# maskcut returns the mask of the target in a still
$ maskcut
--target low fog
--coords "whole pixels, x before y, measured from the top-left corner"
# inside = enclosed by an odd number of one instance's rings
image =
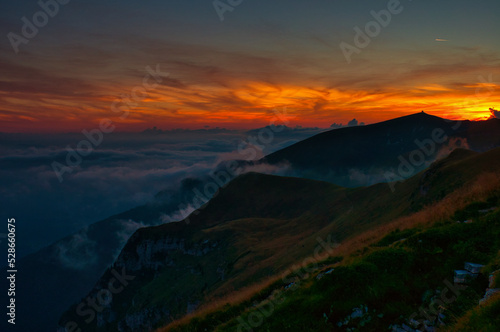
[[[224,160],[243,159],[237,148],[247,149],[252,137],[257,137],[259,131],[235,131],[217,128],[212,129],[163,131],[155,128],[139,133],[114,133],[104,136],[101,144],[96,147],[76,165],[62,175],[61,182],[51,165],[55,162],[66,166],[67,146],[74,150],[85,137],[82,133],[54,134],[0,134],[0,179],[2,184],[0,191],[2,198],[0,208],[3,219],[15,217],[17,221],[17,237],[23,245],[18,247],[20,256],[33,252],[65,236],[83,229],[88,225],[115,214],[154,200],[156,194],[161,191],[170,193],[162,198],[172,200],[173,211],[157,222],[179,221],[195,208],[189,193],[174,195],[181,190],[187,191],[185,179],[204,179]],[[259,152],[255,159],[325,130],[317,128],[287,128],[276,133],[271,141],[253,149]],[[276,167],[267,169],[261,164],[256,171],[278,172]],[[85,240],[84,231],[75,240],[75,246]],[[173,206],[182,205],[180,211]],[[254,170],[247,166],[247,171]]]

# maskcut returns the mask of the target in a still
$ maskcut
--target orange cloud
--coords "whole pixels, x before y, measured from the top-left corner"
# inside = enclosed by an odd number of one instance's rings
[[[71,61],[71,55],[66,53],[59,71],[54,61],[30,66],[16,59],[0,60],[0,69],[5,74],[0,81],[0,131],[75,131],[95,127],[102,118],[109,118],[117,124],[117,130],[140,130],[154,126],[165,128],[199,128],[206,125],[236,128],[248,128],[267,125],[274,116],[273,109],[286,109],[291,116],[290,125],[329,127],[333,122],[345,123],[355,118],[368,124],[424,110],[435,115],[456,119],[484,119],[490,116],[489,109],[500,103],[499,56],[466,49],[449,50],[447,56],[423,51],[416,55],[405,55],[407,60],[391,61],[374,57],[367,61],[348,66],[341,61],[321,55],[298,56],[255,55],[234,51],[223,51],[212,47],[177,44],[171,45],[158,43],[155,47],[158,53],[170,55],[158,65],[169,74],[157,88],[147,91],[147,96],[130,109],[129,115],[123,118],[111,109],[112,103],[119,98],[129,98],[134,88],[142,84],[145,66],[128,67],[126,63],[148,63],[153,66],[159,60],[145,51],[153,51],[145,46],[144,51],[125,55],[123,59],[89,57],[91,62],[72,66],[64,61]]]

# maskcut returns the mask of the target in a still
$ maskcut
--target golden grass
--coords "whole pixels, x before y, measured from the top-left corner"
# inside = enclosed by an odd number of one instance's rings
[[[381,240],[384,236],[397,229],[402,230],[422,226],[430,226],[438,222],[446,220],[452,217],[454,213],[464,208],[471,203],[486,200],[491,193],[500,189],[500,173],[484,173],[468,184],[458,189],[444,198],[440,201],[426,207],[419,211],[408,216],[401,217],[389,223],[375,227],[342,242],[341,246],[333,250],[332,255],[339,256],[348,257],[362,249]],[[277,276],[271,277],[261,282],[257,283],[219,299],[214,299],[209,303],[205,304],[196,311],[156,331],[161,332],[166,332],[187,323],[194,317],[202,318],[211,313],[218,311],[228,304],[233,305],[237,305],[249,300],[252,296],[268,287],[281,278],[279,274]],[[344,260],[342,264],[348,264],[353,258]]]
[[[203,317],[211,313],[218,311],[228,304],[233,305],[237,305],[249,300],[257,293],[269,287],[281,278],[280,276],[274,276],[260,282],[251,285],[231,294],[225,296],[218,299],[213,299],[199,308],[194,312],[183,317],[182,318],[171,323],[167,326],[156,330],[158,332],[166,332],[172,329],[183,325],[187,323],[195,317]]]
[[[364,247],[374,243],[380,240],[389,233],[397,229],[402,230],[416,227],[433,225],[437,222],[446,220],[450,218],[457,212],[473,202],[486,200],[490,194],[496,190],[500,189],[500,174],[496,173],[486,173],[481,175],[472,183],[461,188],[448,195],[440,201],[426,207],[419,211],[408,216],[401,217],[392,222],[383,225],[377,226],[363,233],[343,242],[341,247],[338,248],[339,255],[349,255]]]
[[[498,326],[495,327],[491,326],[491,322],[487,318],[481,317],[485,309],[491,306],[500,301],[500,293],[497,293],[481,305],[476,307],[473,309],[468,311],[464,316],[459,318],[456,323],[451,326],[442,327],[436,331],[445,332],[457,331],[468,332],[481,332],[498,331]],[[489,324],[488,328],[484,328],[482,327]],[[482,329],[478,330],[478,327]]]

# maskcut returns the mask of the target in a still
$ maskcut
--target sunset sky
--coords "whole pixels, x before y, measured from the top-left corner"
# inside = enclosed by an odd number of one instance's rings
[[[370,11],[388,10],[388,1],[306,0],[246,0],[222,14],[217,12],[212,0],[88,1],[71,0],[59,8],[36,33],[13,47],[14,34],[23,39],[23,18],[43,20],[44,16],[36,14],[41,8],[35,0],[2,2],[0,25],[3,35],[0,45],[0,132],[66,132],[97,128],[101,119],[111,119],[119,131],[139,131],[154,126],[164,129],[213,127],[252,128],[268,125],[274,116],[274,110],[288,114],[289,125],[328,127],[333,123],[346,123],[355,118],[368,124],[421,111],[448,118],[485,119],[491,116],[490,108],[500,109],[500,4],[498,0],[476,1],[448,1],[402,0],[387,25],[372,37],[370,43],[352,54],[348,64],[340,46],[342,42],[355,46],[355,26],[365,30],[365,25],[374,19]],[[141,96],[144,80],[149,84],[145,95],[132,104],[127,114],[123,112],[125,104],[116,102],[136,92]],[[154,78],[145,79],[148,67],[169,74],[156,86]]]

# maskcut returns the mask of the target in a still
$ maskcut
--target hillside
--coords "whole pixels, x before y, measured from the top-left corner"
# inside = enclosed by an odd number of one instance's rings
[[[240,176],[226,186],[196,215],[191,215],[188,222],[180,222],[140,229],[132,236],[114,264],[102,276],[87,298],[94,298],[106,287],[117,271],[124,271],[131,276],[130,283],[96,314],[97,319],[83,321],[87,317],[77,314],[77,304],[69,309],[60,321],[61,327],[73,321],[84,331],[127,330],[148,330],[179,318],[214,299],[233,296],[246,287],[275,278],[292,265],[309,256],[318,247],[318,243],[342,243],[403,218],[408,218],[420,212],[423,206],[443,201],[449,196],[478,180],[482,174],[497,173],[500,165],[500,148],[481,154],[458,150],[446,159],[436,163],[429,169],[395,186],[395,193],[386,183],[363,188],[348,189],[322,182],[295,178],[280,177],[251,173]],[[454,206],[446,205],[451,210],[461,208],[457,202]]]
[[[446,326],[448,331],[496,331],[498,319],[499,297],[495,296],[478,306],[488,287],[498,289],[500,277],[500,175],[498,168],[500,149],[488,153],[478,154],[459,151],[446,160],[434,165],[428,172],[447,172],[449,181],[453,174],[462,177],[465,169],[481,175],[469,178],[457,189],[416,213],[399,219],[342,242],[332,253],[336,257],[325,260],[305,260],[278,277],[274,281],[237,300],[225,299],[159,331],[277,331],[346,331],[350,330],[371,331],[395,330],[400,331],[433,330],[434,326]],[[478,277],[466,285],[453,285],[453,270],[463,269],[464,262],[473,262],[485,265]],[[428,184],[439,185],[441,181],[437,177]],[[425,179],[425,172],[419,177]]]
[[[309,274],[312,268],[304,267],[261,292],[261,297],[256,296],[241,306],[226,306],[197,320],[193,319],[186,324],[174,325],[162,331],[249,331],[249,327],[256,331],[348,331],[354,329],[360,331],[382,331],[386,330],[403,331],[432,331],[435,326],[447,325],[450,331],[498,331],[499,293],[484,306],[478,305],[488,286],[487,276],[491,273],[500,269],[500,214],[498,210],[485,216],[476,216],[472,224],[458,224],[450,219],[429,229],[411,228],[403,232],[394,232],[374,245],[365,247],[362,255],[351,256],[340,264],[319,264],[318,268]],[[485,265],[480,275],[468,285],[453,285],[453,270],[463,269],[464,263],[470,261]],[[490,203],[499,204],[498,195]],[[231,318],[231,311],[239,313]]]

